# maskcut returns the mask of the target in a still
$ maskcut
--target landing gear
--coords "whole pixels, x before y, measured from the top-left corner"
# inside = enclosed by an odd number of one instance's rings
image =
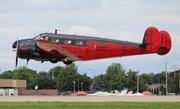
[[[74,61],[64,60],[63,60],[63,63],[67,65],[69,65]]]
[[[56,63],[60,61],[60,59],[58,58],[50,58],[52,59],[47,59],[52,63]],[[67,60],[63,60],[63,63],[67,65],[69,65],[74,61]]]
[[[52,63],[56,63],[60,60],[57,58],[52,58],[48,60]]]

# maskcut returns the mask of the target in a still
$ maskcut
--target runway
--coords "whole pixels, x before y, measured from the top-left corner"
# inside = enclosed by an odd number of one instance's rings
[[[41,102],[45,101],[50,102],[54,101],[67,102],[111,102],[115,101],[138,102],[180,102],[180,96],[0,96],[0,102],[23,102],[27,101],[36,102],[41,101]]]

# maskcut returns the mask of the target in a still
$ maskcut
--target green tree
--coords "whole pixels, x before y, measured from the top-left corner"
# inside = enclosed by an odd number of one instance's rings
[[[105,85],[104,90],[107,91],[108,89],[108,82],[106,78],[106,74],[99,74],[101,75],[97,75],[100,77],[104,84]]]
[[[56,84],[56,83],[55,79],[49,78],[51,77],[39,75],[38,78],[38,84],[37,84],[39,89],[57,89]]]
[[[96,76],[98,77],[95,77],[93,82],[92,85],[92,91],[105,91],[105,86],[103,82],[104,81],[102,81],[100,76]]]
[[[12,79],[13,73],[13,71],[9,70],[7,71],[6,71],[0,74],[0,78],[3,79]]]
[[[57,85],[59,92],[68,91],[72,91],[74,90],[74,86],[73,81],[76,81],[76,90],[78,90],[80,89],[77,89],[78,85],[77,83],[78,81],[79,76],[78,75],[78,70],[77,65],[76,67],[74,63],[70,65],[67,65],[61,69],[61,73],[58,75],[57,80]]]
[[[64,67],[58,66],[55,67],[50,69],[47,76],[54,78],[57,78],[61,71],[61,69]]]
[[[150,85],[154,84],[153,83],[152,79],[154,75],[154,73],[144,73],[142,74],[141,75],[141,81],[143,81],[143,83]]]
[[[127,88],[127,77],[124,71],[122,73],[121,71],[119,72],[118,73],[113,75],[112,80],[112,89],[115,90],[122,90],[123,88]]]
[[[44,71],[42,71],[37,74],[41,75],[45,77],[48,76],[48,73]]]
[[[139,76],[139,92],[142,92],[146,90],[149,90],[148,85],[152,85],[153,83],[153,78],[155,74],[152,72],[150,73],[144,73]]]
[[[176,74],[174,78],[174,76],[172,77],[169,76],[168,79],[168,92],[171,93],[177,93],[175,94],[179,93],[179,74]]]
[[[44,72],[41,72],[37,74],[36,75],[34,83],[33,87],[34,86],[36,86],[37,84],[38,88],[39,89],[57,89],[56,80],[56,79],[51,78],[53,77],[48,76],[47,77],[48,73],[43,71]]]
[[[153,75],[152,80],[153,83],[160,83],[158,82],[162,83],[166,83],[166,72],[160,72],[162,73],[157,73]]]
[[[128,76],[127,80],[128,88],[129,89],[134,91],[132,92],[136,92],[137,90],[137,73],[139,72],[130,70],[127,72]]]
[[[123,87],[122,84],[123,83],[119,81],[124,81],[125,80],[124,76],[125,78],[125,72],[121,64],[119,63],[113,63],[107,68],[106,73],[106,79],[108,84],[107,89],[107,90],[112,91],[110,90],[116,89],[122,87]],[[122,77],[123,78],[120,77],[121,75]]]
[[[23,67],[20,67],[17,69],[13,71],[13,77],[11,78],[15,79],[26,80],[27,88],[28,89],[32,89],[35,87],[33,86],[36,75],[36,71],[34,71],[30,69],[25,66],[21,66]]]
[[[143,75],[139,75],[139,92],[147,91],[148,90],[147,87],[148,83],[147,85],[147,80],[146,79],[141,76]]]
[[[83,75],[79,74],[79,79],[80,89],[78,90],[90,91],[91,90],[90,87],[92,83],[92,78],[89,77],[89,75],[88,77],[86,73],[82,74]]]

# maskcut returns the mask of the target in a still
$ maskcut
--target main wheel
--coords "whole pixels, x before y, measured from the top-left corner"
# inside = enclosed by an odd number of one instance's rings
[[[48,60],[52,63],[56,63],[60,60],[57,58],[52,58]]]

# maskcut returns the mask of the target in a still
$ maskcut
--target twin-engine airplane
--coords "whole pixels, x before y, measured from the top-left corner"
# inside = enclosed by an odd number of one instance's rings
[[[43,62],[45,61],[49,61],[52,63],[56,63],[60,61],[67,65],[72,63],[74,61],[82,61],[98,59],[106,58],[119,57],[148,54],[156,53],[160,55],[164,55],[168,53],[170,51],[171,47],[171,39],[169,33],[163,30],[159,31],[156,27],[150,27],[146,29],[142,43],[138,43],[126,41],[116,40],[104,38],[93,37],[87,36],[71,35],[61,34],[57,34],[57,30],[53,33],[43,33],[33,38],[29,39],[24,39],[15,41],[12,46],[14,52],[15,50],[16,52],[16,68],[18,61],[18,57],[22,59],[26,59],[28,64],[28,60],[32,59]]]

